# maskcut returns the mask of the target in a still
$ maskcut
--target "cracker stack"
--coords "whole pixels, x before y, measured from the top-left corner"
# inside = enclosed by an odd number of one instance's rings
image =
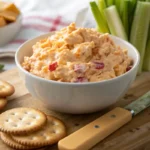
[[[0,128],[1,134],[0,132],[1,139],[4,143],[13,148],[26,150],[38,148],[56,143],[66,135],[66,130],[64,125],[61,121],[54,117],[45,115],[44,113],[38,110],[32,108],[28,108],[23,107],[19,108],[16,108],[9,110],[5,112],[0,115],[0,124],[1,124]]]
[[[7,103],[7,99],[6,98],[7,96],[11,96],[15,91],[15,88],[9,83],[5,81],[0,80],[0,110],[1,110],[5,107]]]

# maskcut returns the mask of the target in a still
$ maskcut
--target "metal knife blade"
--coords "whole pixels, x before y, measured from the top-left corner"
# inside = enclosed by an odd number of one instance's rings
[[[147,92],[147,93],[140,97],[135,101],[124,107],[125,109],[130,110],[133,115],[134,116],[143,110],[150,106],[150,91]]]

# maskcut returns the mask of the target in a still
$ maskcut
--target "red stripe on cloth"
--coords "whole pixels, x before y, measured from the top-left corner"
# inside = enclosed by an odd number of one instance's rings
[[[27,16],[23,18],[28,19],[38,19],[48,22],[52,22],[56,19],[48,18],[50,17],[37,16]],[[68,26],[69,24],[70,23],[66,23],[61,21],[60,24],[60,25],[64,26]]]
[[[25,42],[26,41],[28,40],[22,39],[17,39],[12,41],[11,40],[10,44],[21,44]]]
[[[50,28],[50,27],[44,25],[36,24],[26,24],[22,26],[24,27],[22,28],[25,28],[30,29],[28,28],[34,29],[39,31],[48,32]]]
[[[59,15],[54,21],[53,19],[52,26],[50,29],[50,31],[54,31],[57,30],[58,25],[60,25],[61,19],[61,17]]]

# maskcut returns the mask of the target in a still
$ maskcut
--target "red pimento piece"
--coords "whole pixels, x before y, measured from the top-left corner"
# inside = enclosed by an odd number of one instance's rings
[[[52,71],[56,70],[57,66],[58,66],[57,63],[58,62],[55,62],[49,65],[49,70]]]
[[[88,79],[84,77],[78,77],[75,82],[88,82]]]
[[[103,69],[104,67],[104,63],[102,62],[94,62],[96,66],[96,69]]]
[[[126,72],[128,72],[132,67],[133,66],[129,66],[126,68]]]
[[[74,71],[78,73],[82,73],[85,72],[86,68],[87,67],[83,64],[75,64],[74,67]]]

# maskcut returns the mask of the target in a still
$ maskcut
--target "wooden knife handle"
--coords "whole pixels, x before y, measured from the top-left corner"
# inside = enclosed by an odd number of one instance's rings
[[[75,132],[61,140],[60,140],[58,144],[59,150],[87,150],[89,149],[99,142],[112,133],[121,127],[132,119],[132,116],[131,112],[125,109],[121,108],[117,107],[119,108],[116,108],[99,118],[92,122]]]

